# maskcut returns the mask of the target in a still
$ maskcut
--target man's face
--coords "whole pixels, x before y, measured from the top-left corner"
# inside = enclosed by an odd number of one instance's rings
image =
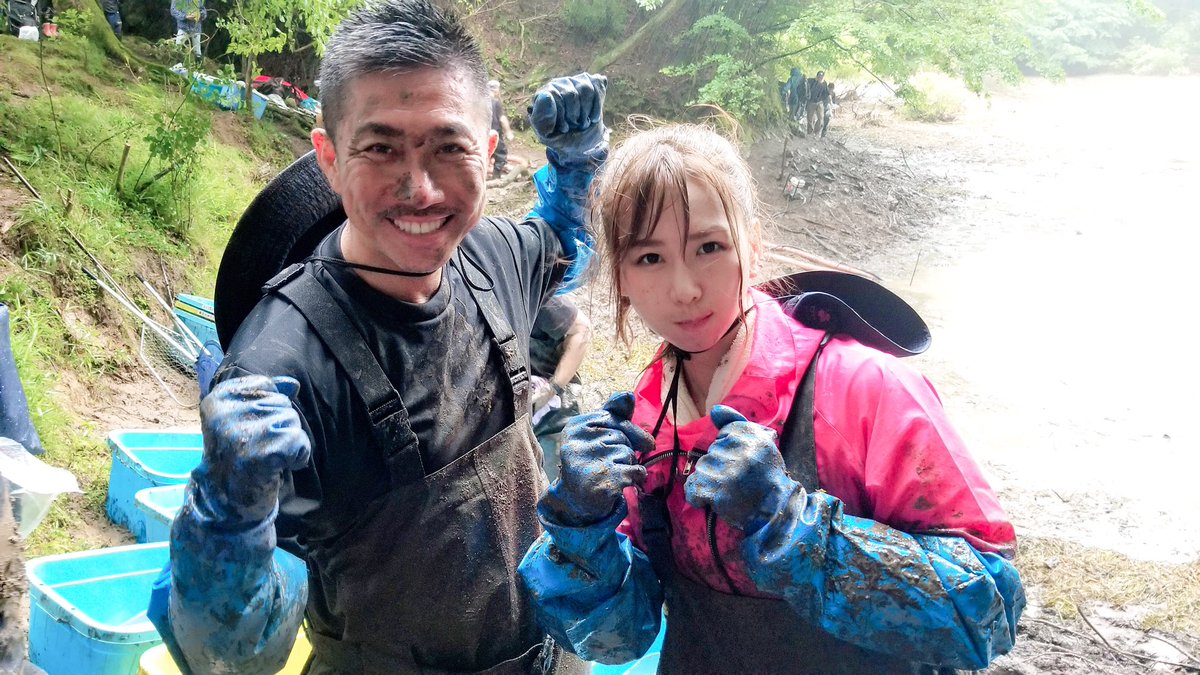
[[[409,272],[427,272],[441,268],[471,228],[479,221],[485,201],[485,184],[489,158],[496,144],[496,133],[490,130],[490,113],[487,100],[458,69],[424,68],[404,73],[385,72],[363,75],[350,82],[336,132],[336,144],[320,129],[312,134],[318,162],[334,190],[340,195],[349,221],[342,239],[343,254],[348,261]],[[440,275],[421,280],[437,285]]]

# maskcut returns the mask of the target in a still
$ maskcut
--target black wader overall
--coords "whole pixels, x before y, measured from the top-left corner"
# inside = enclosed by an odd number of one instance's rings
[[[342,366],[369,411],[374,439],[385,450],[391,490],[367,506],[360,521],[335,538],[309,543],[310,583],[320,584],[332,612],[344,620],[342,636],[308,633],[314,652],[306,671],[309,675],[485,672],[496,675],[587,672],[583,662],[562,650],[539,630],[516,572],[517,565],[540,532],[534,505],[546,486],[528,416],[528,378],[525,339],[514,334],[494,294],[467,283],[492,336],[494,353],[479,358],[501,358],[509,379],[515,422],[436,472],[426,475],[406,408],[362,336],[326,290],[309,272],[281,274],[274,290],[294,305]]]

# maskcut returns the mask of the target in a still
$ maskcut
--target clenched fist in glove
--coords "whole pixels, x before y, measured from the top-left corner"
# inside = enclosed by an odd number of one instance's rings
[[[560,524],[570,526],[586,526],[601,520],[613,513],[624,488],[644,483],[647,469],[637,462],[637,455],[654,449],[654,441],[650,435],[631,421],[634,402],[632,393],[620,393],[610,398],[601,410],[576,416],[569,421],[563,431],[563,443],[560,450],[561,464],[560,477],[549,489],[542,503]]]
[[[685,485],[685,497],[690,504],[701,509],[709,507],[726,522],[748,534],[756,532],[785,507],[790,497],[800,486],[787,475],[783,458],[778,449],[776,435],[773,430],[748,420],[733,408],[717,405],[709,414],[719,433],[705,455],[699,458]]]
[[[570,161],[593,155],[599,149],[607,150],[608,129],[603,124],[602,116],[607,80],[605,76],[582,73],[576,76],[555,78],[535,93],[528,111],[532,128],[540,142],[547,146],[551,160]]]
[[[200,411],[205,450],[203,461],[192,475],[208,517],[229,526],[249,525],[266,520],[275,509],[283,472],[302,469],[307,465],[311,453],[309,440],[290,401],[299,389],[299,382],[289,377],[246,376],[227,380],[215,386],[201,404]]]

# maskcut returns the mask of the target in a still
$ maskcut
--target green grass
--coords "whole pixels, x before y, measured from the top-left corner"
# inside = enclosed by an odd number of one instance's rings
[[[43,202],[30,201],[4,217],[14,224],[0,239],[0,300],[10,308],[12,347],[33,420],[47,451],[44,460],[74,472],[85,494],[61,497],[27,543],[30,556],[86,549],[102,544],[97,524],[103,521],[110,458],[103,439],[110,429],[99,429],[72,410],[69,391],[102,391],[102,379],[138,371],[136,322],[82,273],[91,264],[70,239],[75,234],[127,290],[140,289],[136,271],[161,280],[163,269],[175,290],[211,297],[219,260],[236,219],[268,177],[292,158],[275,124],[213,109],[206,102],[181,94],[182,79],[134,78],[124,66],[107,60],[100,49],[79,38],[50,39],[40,45],[46,81],[39,63],[39,45],[0,35],[0,147],[41,194]],[[168,119],[203,132],[189,171],[176,170],[151,183],[150,179],[172,163],[152,154],[149,140]],[[117,180],[125,143],[131,144],[120,189]],[[207,130],[220,121],[228,146]]]

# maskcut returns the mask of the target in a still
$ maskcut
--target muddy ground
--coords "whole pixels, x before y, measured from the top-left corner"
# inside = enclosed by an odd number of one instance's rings
[[[1194,194],[1200,183],[1200,137],[1192,122],[1200,97],[1200,78],[1095,77],[1058,84],[1035,80],[985,100],[966,98],[964,113],[951,125],[906,122],[869,103],[846,104],[826,141],[791,140],[791,163],[815,189],[800,206],[783,198],[779,144],[768,139],[751,150],[765,201],[776,210],[773,240],[802,247],[874,273],[919,310],[933,329],[933,349],[913,361],[935,383],[961,433],[985,469],[1023,537],[1050,538],[1120,553],[1136,560],[1183,563],[1200,561],[1197,433],[1195,382],[1200,372],[1188,348],[1196,320],[1185,297],[1194,226],[1199,223]],[[1084,616],[1065,619],[1043,613],[1034,587],[1018,648],[992,671],[1089,673],[1185,670],[1168,664],[1199,666],[1196,635],[1176,635],[1165,641],[1138,629],[1146,607],[1087,606]],[[1144,88],[1165,94],[1147,118],[1122,121],[1112,109],[1112,92]],[[1117,655],[1116,650],[1140,653],[1141,659]]]

